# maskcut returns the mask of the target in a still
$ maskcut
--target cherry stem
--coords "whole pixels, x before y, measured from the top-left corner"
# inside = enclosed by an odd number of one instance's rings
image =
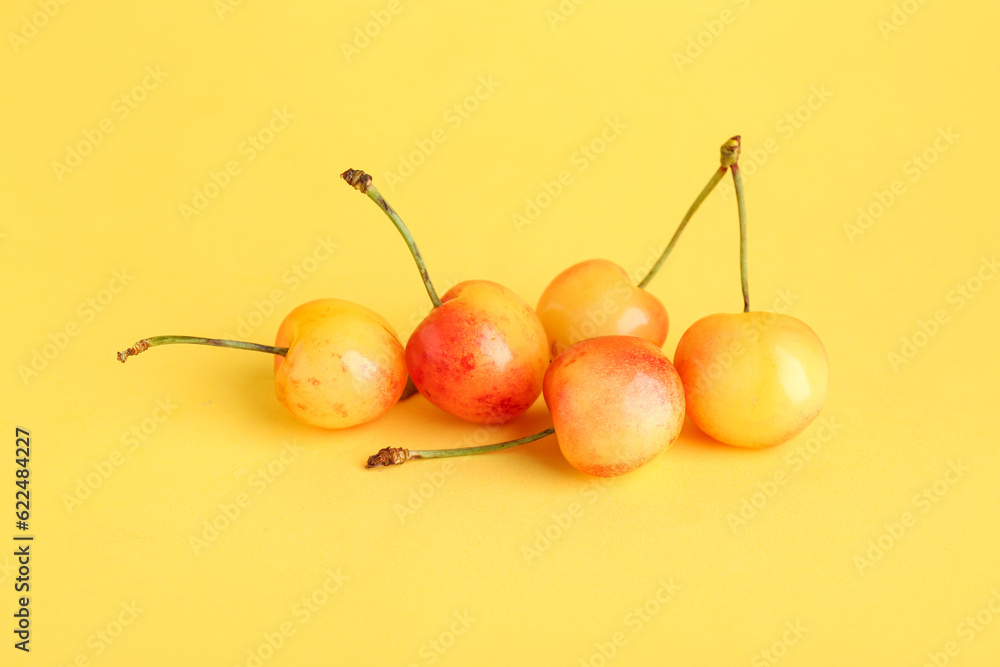
[[[644,278],[638,283],[638,287],[644,288],[658,272],[673,249],[690,220],[703,202],[725,175],[729,167],[735,164],[740,150],[740,137],[737,135],[726,141],[720,148],[720,166],[716,171],[691,205],[683,218],[665,249],[656,262]]]
[[[169,344],[194,344],[237,349],[256,351],[285,356],[288,351],[288,347],[277,347],[239,341],[188,336],[166,335],[141,339],[134,345],[126,350],[117,353],[117,359],[123,363],[130,357],[138,354],[152,347]]]
[[[739,213],[740,241],[741,281],[744,305],[744,312],[750,312],[749,297],[747,262],[747,234],[746,209],[742,179],[738,164],[734,163],[731,167]]]
[[[289,348],[285,347],[277,347],[231,340],[186,336],[178,336],[168,335],[142,339],[126,350],[117,353],[117,359],[123,363],[130,357],[138,354],[152,347],[168,344],[195,344],[263,352],[277,355],[286,356]],[[408,376],[403,392],[398,400],[405,400],[418,393],[412,379]]]
[[[542,431],[517,439],[489,445],[460,448],[433,450],[408,450],[404,448],[389,447],[381,449],[378,453],[368,458],[365,468],[372,468],[395,465],[399,465],[413,459],[443,458],[481,454],[507,449],[532,442],[556,433],[554,427],[550,427]]]
[[[348,169],[340,175],[349,185],[366,195],[380,207],[393,223],[396,228],[403,237],[416,263],[428,294],[435,308],[442,304],[430,278],[422,256],[409,230],[398,215],[373,184],[371,176],[360,170]]]

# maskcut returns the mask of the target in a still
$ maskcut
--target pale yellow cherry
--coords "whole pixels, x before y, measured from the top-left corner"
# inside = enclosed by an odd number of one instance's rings
[[[320,299],[300,305],[285,318],[277,333],[276,346],[289,348],[285,356],[275,355],[275,389],[278,400],[297,418],[307,423],[324,428],[340,429],[372,421],[386,412],[399,400],[407,379],[403,348],[391,325],[377,313],[354,303],[337,299]]]
[[[624,335],[637,337],[650,341],[660,348],[666,340],[669,322],[667,312],[661,302],[649,292],[635,285],[624,269],[609,260],[595,259],[578,263],[559,274],[549,285],[540,297],[536,310],[547,334],[550,356],[554,357],[573,344],[586,339],[608,335]]]
[[[684,385],[688,415],[702,431],[723,443],[744,447],[767,447],[785,442],[800,433],[819,415],[826,401],[829,381],[829,364],[825,348],[813,330],[799,319],[786,315],[767,312],[746,312],[729,314],[713,314],[698,320],[681,337],[674,356],[674,363]]]
[[[279,401],[297,418],[309,424],[323,428],[340,429],[368,422],[383,414],[401,398],[407,378],[402,344],[388,322],[375,312],[353,303],[337,299],[320,299],[303,304],[289,313],[279,328],[274,346],[238,341],[189,336],[159,336],[143,339],[117,356],[120,362],[153,346],[172,344],[194,344],[264,352],[274,355],[275,392]]]
[[[829,379],[829,363],[825,349],[816,333],[802,321],[788,315],[751,311],[748,286],[746,212],[742,180],[738,163],[731,164],[738,208],[740,228],[740,259],[744,312],[736,314],[713,314],[698,320],[681,336],[673,360],[685,388],[688,414],[701,430],[723,443],[745,447],[767,447],[787,441],[802,431],[818,416],[826,401]]]

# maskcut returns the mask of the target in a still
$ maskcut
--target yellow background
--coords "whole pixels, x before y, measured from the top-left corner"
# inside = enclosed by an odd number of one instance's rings
[[[990,3],[884,2],[561,3],[469,2],[237,3],[70,2],[46,19],[41,1],[13,0],[3,5],[0,260],[4,281],[1,403],[9,436],[0,467],[7,544],[13,532],[14,426],[32,432],[32,652],[13,650],[13,546],[0,549],[2,664],[207,665],[435,664],[922,665],[934,654],[953,665],[993,665],[1000,651],[1000,616],[987,607],[1000,583],[997,526],[1000,280],[975,283],[999,249],[996,183],[1000,9]],[[508,453],[363,471],[364,457],[385,445],[435,448],[518,437],[549,425],[543,402],[511,425],[483,431],[414,398],[371,425],[329,433],[295,422],[274,399],[270,358],[245,352],[179,347],[156,349],[121,367],[113,352],[154,334],[235,335],[242,319],[253,323],[248,338],[268,343],[288,309],[311,298],[340,297],[372,307],[408,335],[429,304],[402,241],[374,205],[337,179],[346,167],[365,168],[414,231],[439,289],[466,278],[496,279],[534,303],[553,275],[579,260],[602,256],[641,273],[717,165],[719,144],[741,132],[749,215],[751,300],[757,309],[771,308],[782,292],[795,295],[788,312],[812,325],[826,344],[833,370],[824,432],[819,421],[794,441],[766,451],[740,451],[710,442],[689,423],[674,447],[637,472],[601,485],[568,467],[552,438]],[[728,183],[707,201],[651,289],[671,313],[668,356],[686,327],[703,314],[740,309],[736,206]],[[240,169],[197,216],[180,212],[231,161]],[[102,124],[112,129],[67,173],[56,166]],[[433,135],[434,148],[401,183],[388,175]],[[879,196],[894,199],[862,234],[849,238],[860,207],[878,211]],[[609,121],[622,128],[593,160],[580,157]],[[528,226],[514,225],[528,198],[548,203]],[[538,195],[566,169],[573,179],[551,202]],[[924,343],[907,363],[890,363],[905,338]],[[295,116],[271,137],[265,131],[276,110]],[[244,142],[257,135],[272,140],[252,158]],[[957,285],[981,289],[958,306]],[[914,171],[914,155],[935,159]]]

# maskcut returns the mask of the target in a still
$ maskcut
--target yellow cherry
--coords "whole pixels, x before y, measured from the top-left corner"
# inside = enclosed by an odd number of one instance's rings
[[[289,348],[285,356],[275,355],[275,389],[278,400],[297,418],[307,423],[324,428],[340,429],[368,422],[382,415],[398,401],[406,383],[406,372],[403,348],[392,326],[377,313],[354,303],[337,299],[320,299],[303,304],[291,311],[282,323],[276,336],[276,346]]]
[[[654,295],[636,286],[624,269],[609,260],[595,259],[576,264],[559,274],[549,285],[540,297],[536,310],[547,335],[550,354],[553,358],[570,346],[585,339],[609,335],[621,335],[634,336],[650,341],[658,347],[662,346],[667,337],[669,321],[666,309]]]
[[[748,285],[746,208],[742,180],[738,163],[735,159],[730,166],[735,187],[739,217],[741,282],[745,312],[737,314],[714,314],[697,321],[681,336],[673,360],[685,388],[688,414],[700,429],[721,442],[742,447],[767,447],[787,441],[805,429],[821,411],[826,400],[829,378],[829,364],[825,349],[815,332],[802,321],[787,315],[751,311]],[[735,150],[736,160],[739,155],[739,139],[737,135]]]
[[[786,315],[767,312],[747,312],[709,315],[695,322],[681,337],[674,356],[674,364],[684,385],[688,415],[702,431],[723,443],[744,447],[766,447],[782,443],[802,432],[820,413],[826,400],[829,380],[829,362],[824,346],[813,330],[799,319]]]
[[[314,426],[333,429],[345,428],[370,421],[383,414],[401,398],[407,379],[403,348],[391,325],[377,313],[353,303],[337,299],[322,299],[305,303],[292,311],[280,325],[275,346],[239,341],[189,336],[166,335],[143,339],[117,356],[121,362],[154,346],[174,344],[194,344],[264,352],[274,355],[275,390],[278,400],[297,418]]]

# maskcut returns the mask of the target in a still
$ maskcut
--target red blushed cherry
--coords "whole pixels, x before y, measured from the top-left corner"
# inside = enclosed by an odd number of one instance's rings
[[[417,266],[434,308],[412,334],[406,346],[405,359],[413,384],[431,403],[456,416],[477,423],[502,423],[514,418],[528,409],[539,396],[548,359],[545,331],[536,313],[512,291],[496,283],[480,280],[462,282],[447,292],[442,300],[438,297],[418,248],[405,224],[372,183],[372,177],[359,170],[349,169],[340,175],[347,183],[369,197],[388,216],[405,240]]]
[[[645,340],[629,336],[605,336],[582,341],[569,347],[554,360],[546,373],[544,381],[544,397],[551,413],[560,450],[572,466],[585,473],[606,477],[624,474],[644,464],[676,440],[682,428],[685,411],[685,396],[680,377],[670,361],[657,346]]]
[[[367,468],[397,465],[412,459],[439,458],[480,454],[512,448],[555,434],[561,451],[571,465],[584,473],[607,477],[625,474],[645,464],[677,439],[682,428],[685,411],[685,394],[677,371],[659,348],[648,341],[628,336],[605,336],[582,341],[568,348],[552,362],[544,376],[544,397],[552,415],[554,426],[534,434],[506,442],[467,448],[416,451],[395,447],[384,448],[368,459]]]
[[[460,283],[448,291],[441,300],[442,305],[434,309],[418,326],[409,339],[405,353],[406,365],[415,386],[431,403],[460,418],[479,423],[503,423],[525,412],[539,396],[548,360],[545,332],[535,312],[512,291],[494,282],[474,280]]]

